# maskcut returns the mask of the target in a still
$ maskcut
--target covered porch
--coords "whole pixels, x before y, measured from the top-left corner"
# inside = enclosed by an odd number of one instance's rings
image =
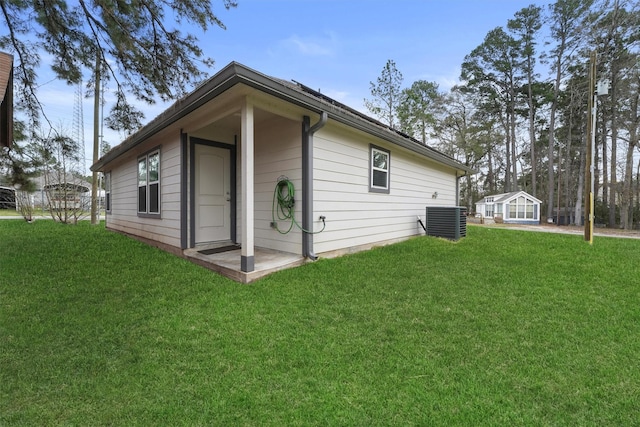
[[[182,199],[181,222],[181,243],[183,254],[192,261],[235,280],[246,283],[275,271],[301,264],[312,255],[313,239],[296,228],[281,234],[274,225],[273,210],[274,189],[281,177],[287,177],[302,197],[295,213],[297,223],[312,229],[312,174],[310,166],[312,135],[327,119],[326,114],[317,114],[301,108],[288,106],[283,102],[240,85],[226,91],[224,103],[219,98],[203,105],[201,114],[191,119],[182,129],[182,156],[189,161],[182,162]],[[236,244],[232,250],[209,254],[203,253],[203,246],[208,248]],[[314,117],[316,125],[312,128],[310,115]]]
[[[244,271],[241,260],[242,249],[238,246],[232,249],[226,248],[221,252],[207,254],[207,249],[214,249],[215,252],[216,247],[225,246],[229,244],[219,243],[203,247],[184,249],[183,254],[188,260],[231,279],[243,283],[249,283],[274,272],[305,264],[308,260],[301,255],[279,251],[271,249],[259,247],[253,247],[254,261],[253,271]]]

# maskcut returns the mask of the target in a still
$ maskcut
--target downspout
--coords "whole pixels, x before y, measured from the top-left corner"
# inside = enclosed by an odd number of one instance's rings
[[[302,221],[302,228],[305,230],[312,230],[313,222],[313,134],[327,123],[328,115],[326,112],[322,111],[319,121],[312,127],[310,127],[310,120],[309,116],[304,116],[302,126],[302,188],[303,192]],[[302,236],[303,256],[312,260],[316,260],[318,258],[313,249],[313,234],[303,231]]]
[[[459,176],[457,170],[456,172],[456,178],[455,193],[456,195],[455,206],[460,206],[460,201],[459,184],[460,178],[465,175]]]
[[[456,170],[456,201],[455,205],[457,206],[461,206],[460,203],[460,186],[459,182],[461,178],[465,177],[467,174],[466,170],[462,175],[458,176],[458,172]]]

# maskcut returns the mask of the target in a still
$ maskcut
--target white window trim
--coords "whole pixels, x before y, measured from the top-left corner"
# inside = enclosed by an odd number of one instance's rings
[[[137,213],[139,217],[161,218],[161,152],[159,147],[158,147],[151,150],[138,158],[136,164],[136,180],[137,196],[136,200],[137,208]],[[155,181],[149,181],[149,158],[157,154],[158,156],[158,179]],[[150,189],[153,184],[157,184],[158,192],[158,212],[150,212],[150,196],[151,192]],[[141,161],[145,161],[146,171],[146,180],[144,185],[140,185],[139,180],[139,166]],[[139,192],[141,187],[146,187],[145,195],[146,199],[145,204],[146,204],[144,212],[140,210],[139,199]]]
[[[519,196],[513,199],[508,203],[509,209],[509,215],[510,219],[524,220],[529,221],[538,221],[538,212],[537,203],[533,200],[527,197],[523,196]],[[528,205],[532,207],[532,211],[531,212],[532,216],[530,219],[527,215],[527,209]],[[515,206],[515,213],[511,213],[511,206]],[[524,198],[524,202],[519,201],[520,198]]]
[[[377,146],[371,144],[369,152],[370,156],[369,161],[369,192],[386,193],[387,195],[390,191],[390,162],[391,158],[390,151]],[[386,155],[387,159],[386,169],[374,167],[374,155],[376,152]],[[381,171],[386,173],[386,183],[385,187],[381,186],[374,185],[374,171]]]
[[[112,199],[111,180],[112,176],[111,175],[111,171],[107,171],[109,172],[105,172],[104,177],[105,181],[105,212],[110,213],[111,213],[112,209]]]

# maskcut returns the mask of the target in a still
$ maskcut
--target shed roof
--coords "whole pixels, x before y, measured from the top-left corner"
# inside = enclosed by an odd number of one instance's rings
[[[502,196],[499,200],[494,200],[497,201],[502,202],[506,202],[513,199],[518,196],[524,196],[531,199],[536,202],[538,203],[542,203],[543,202],[530,194],[524,191],[515,191],[513,192],[507,193],[503,195]]]
[[[287,81],[265,75],[236,62],[232,62],[192,92],[176,102],[161,114],[102,157],[90,169],[99,170],[108,163],[145,141],[149,137],[192,112],[225,91],[238,84],[242,84],[279,98],[317,113],[326,112],[331,119],[385,140],[455,169],[463,175],[476,172],[475,171],[441,152],[425,145],[407,135],[388,126],[302,84],[294,81]]]
[[[516,196],[523,195],[537,202],[537,203],[541,203],[541,201],[535,197],[524,191],[520,190],[521,191],[516,191],[485,196],[478,202],[475,204],[483,203],[487,197],[493,197],[493,203],[499,203],[506,202],[516,197]]]
[[[91,188],[91,183],[82,177],[79,177],[70,173],[63,174],[62,172],[51,172],[49,173],[43,174],[34,178],[34,181],[38,189],[52,189],[59,187],[72,188],[80,192],[88,192]]]
[[[497,202],[504,202],[508,200],[517,194],[521,192],[520,191],[516,191],[514,192],[504,193],[502,194],[494,195],[494,203]]]

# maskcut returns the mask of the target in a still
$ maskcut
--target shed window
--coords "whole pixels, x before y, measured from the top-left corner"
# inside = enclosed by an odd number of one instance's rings
[[[160,216],[160,154],[159,150],[155,150],[138,159],[138,214],[143,215]]]
[[[509,202],[509,213],[510,218],[515,219],[529,219],[538,220],[538,208],[534,201],[529,198],[523,196],[519,196],[519,197]]]
[[[369,192],[376,192],[389,193],[390,171],[390,152],[379,147],[371,145],[370,148],[370,179]]]

